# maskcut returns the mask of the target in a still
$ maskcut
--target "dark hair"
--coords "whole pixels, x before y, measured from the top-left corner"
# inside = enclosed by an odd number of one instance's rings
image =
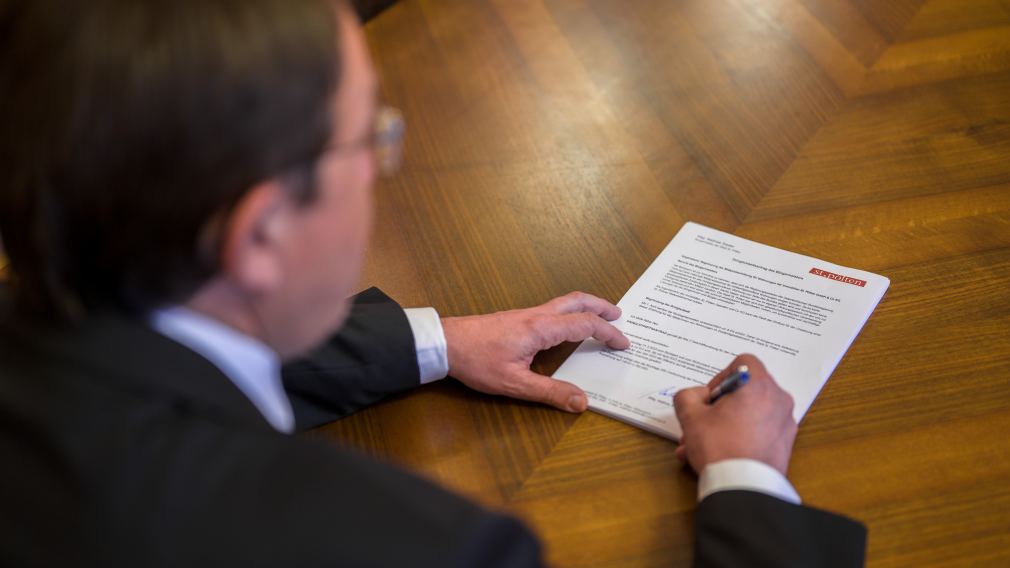
[[[245,192],[259,182],[276,177],[302,178],[300,201],[312,200],[314,166],[331,136],[330,109],[340,75],[335,1],[331,0],[97,0],[70,2],[53,0],[0,0],[0,232],[10,263],[14,302],[35,312],[67,319],[105,303],[138,310],[186,299],[217,271],[220,245],[212,227],[222,223]]]

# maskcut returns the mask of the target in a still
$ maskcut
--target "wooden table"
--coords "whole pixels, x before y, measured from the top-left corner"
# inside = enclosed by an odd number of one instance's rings
[[[805,502],[862,519],[870,528],[868,563],[872,566],[1010,565],[1010,51],[1010,5],[998,0],[872,1],[862,0],[404,0],[367,25],[386,100],[404,110],[408,125],[406,164],[400,176],[377,188],[379,224],[362,285],[378,285],[408,306],[432,305],[447,316],[533,305],[576,288],[617,301],[687,219],[761,242],[887,276],[892,287],[802,422],[789,475]],[[593,413],[574,416],[539,406],[476,394],[447,380],[376,406],[317,432],[403,465],[487,505],[522,516],[543,537],[550,561],[559,566],[682,566],[690,564],[696,478],[675,461],[673,443]],[[543,354],[536,367],[550,374],[574,347],[570,345]]]

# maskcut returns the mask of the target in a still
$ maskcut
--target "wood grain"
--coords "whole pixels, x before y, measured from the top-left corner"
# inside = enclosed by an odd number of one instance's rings
[[[403,109],[408,123],[406,165],[400,175],[376,188],[380,222],[362,284],[380,286],[409,306],[433,305],[445,316],[528,306],[577,288],[617,301],[687,219],[761,242],[887,275],[893,285],[801,424],[789,475],[806,502],[861,519],[870,527],[869,566],[1004,566],[1010,564],[1010,226],[1010,4],[1000,0],[474,0],[466,2],[403,0],[365,27],[388,102]],[[592,413],[574,416],[530,404],[472,393],[451,380],[421,388],[313,432],[414,470],[483,503],[521,515],[540,533],[554,566],[687,566],[690,562],[696,478],[675,461],[672,443]],[[540,372],[551,373],[574,346],[545,352],[535,363]]]

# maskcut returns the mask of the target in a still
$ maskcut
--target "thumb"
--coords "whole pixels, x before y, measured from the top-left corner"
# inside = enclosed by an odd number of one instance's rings
[[[674,396],[673,403],[677,417],[682,424],[686,420],[690,420],[690,417],[698,411],[706,406],[710,393],[709,387],[699,386],[680,390]]]
[[[576,385],[544,376],[529,370],[521,370],[516,381],[514,391],[506,393],[513,397],[547,404],[566,411],[578,413],[586,410],[588,403],[585,393]]]

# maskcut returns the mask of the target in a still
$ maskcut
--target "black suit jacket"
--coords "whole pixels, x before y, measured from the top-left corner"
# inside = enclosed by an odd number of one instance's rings
[[[231,381],[205,359],[120,313],[96,313],[76,329],[64,329],[4,316],[0,333],[0,566],[539,566],[540,544],[516,519],[486,511],[405,472],[319,440],[276,433]],[[358,296],[350,320],[337,336],[302,360],[282,370],[299,428],[331,421],[394,392],[417,386],[418,376],[412,335],[401,308],[375,289]],[[710,497],[698,506],[697,561],[698,565],[840,565],[839,558],[861,562],[863,529],[849,520],[746,492],[731,492]]]

